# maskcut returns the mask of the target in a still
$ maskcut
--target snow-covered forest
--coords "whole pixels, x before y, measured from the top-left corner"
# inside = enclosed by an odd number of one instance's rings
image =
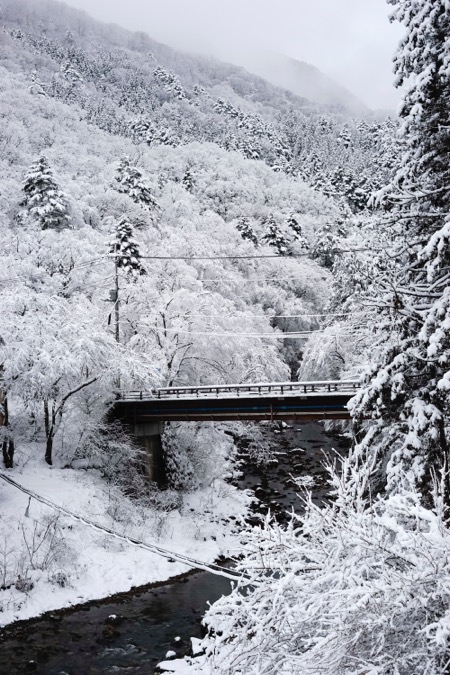
[[[200,657],[166,666],[181,672],[403,675],[449,673],[450,540],[447,527],[450,492],[448,472],[448,315],[450,12],[447,0],[387,0],[406,32],[394,60],[398,85],[405,92],[399,119],[310,102],[229,64],[172,50],[142,33],[131,33],[49,0],[3,0],[0,7],[0,235],[0,330],[3,473],[29,489],[111,530],[206,561],[244,551],[238,567],[245,574],[230,596],[213,605],[206,616],[207,634]],[[329,465],[334,504],[318,507],[306,496],[306,515],[294,515],[287,529],[269,518],[259,529],[243,524],[251,496],[229,483],[236,469],[237,438],[250,437],[257,457],[271,456],[262,429],[239,423],[169,424],[163,438],[168,484],[162,487],[148,481],[142,471],[142,449],[123,429],[105,422],[108,411],[120,391],[169,386],[361,378],[364,386],[351,403],[353,446],[340,471]],[[0,624],[174,575],[186,568],[180,563],[168,565],[156,555],[90,531],[2,482],[0,486]]]

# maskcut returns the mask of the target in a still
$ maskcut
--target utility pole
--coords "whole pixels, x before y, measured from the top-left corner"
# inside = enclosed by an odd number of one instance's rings
[[[120,315],[119,284],[119,246],[117,242],[114,248],[114,288],[110,292],[110,301],[114,303],[114,315],[115,327],[114,333],[116,342],[120,344]],[[118,375],[115,383],[116,391],[116,398],[120,398],[120,386],[121,388],[120,376]]]
[[[115,307],[115,338],[118,343],[120,342],[120,319],[119,296],[119,263],[118,252],[116,248],[115,265],[115,287],[114,291]]]
[[[140,258],[138,246],[133,239],[132,225],[128,222],[126,218],[122,218],[116,226],[115,235],[115,240],[110,245],[110,256],[114,257],[115,273],[115,280],[114,289],[110,291],[110,299],[114,304],[115,329],[114,332],[117,343],[120,343],[120,325],[119,268],[121,268],[127,277],[145,274],[145,271],[140,264],[139,259]]]

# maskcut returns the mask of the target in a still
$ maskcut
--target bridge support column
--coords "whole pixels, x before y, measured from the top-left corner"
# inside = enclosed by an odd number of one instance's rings
[[[144,470],[149,480],[154,481],[161,486],[165,481],[165,470],[162,443],[161,437],[164,430],[164,423],[160,422],[148,422],[150,423],[134,424],[132,429],[133,435],[139,444],[144,448],[145,452]]]

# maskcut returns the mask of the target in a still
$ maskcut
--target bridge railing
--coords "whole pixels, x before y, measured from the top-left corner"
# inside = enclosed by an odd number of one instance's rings
[[[360,382],[355,380],[339,380],[333,381],[286,382],[280,383],[257,383],[243,384],[190,386],[161,388],[150,391],[129,391],[121,393],[120,400],[176,399],[181,398],[222,398],[240,396],[262,397],[267,396],[287,396],[304,395],[316,393],[353,393],[361,386]]]

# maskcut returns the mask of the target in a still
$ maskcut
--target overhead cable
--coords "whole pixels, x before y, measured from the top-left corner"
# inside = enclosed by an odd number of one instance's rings
[[[327,337],[336,337],[351,336],[353,333],[348,332],[335,335],[326,333],[324,329],[305,331],[301,331],[278,333],[263,333],[259,334],[253,333],[235,333],[229,332],[221,333],[211,332],[191,331],[180,329],[156,327],[153,329],[158,332],[171,333],[185,335],[234,338],[239,337],[247,338],[270,339],[282,340],[289,339],[307,339],[312,335],[324,335]]]
[[[224,313],[219,315],[199,313],[190,313],[186,315],[186,318],[194,317],[197,318],[213,318],[228,319],[232,318],[237,319],[244,319],[263,318],[267,319],[290,318],[294,318],[298,319],[307,318],[334,317],[357,316],[366,314],[366,312],[360,311],[356,312],[326,313],[317,313],[311,314],[307,313],[295,315],[283,315],[261,314],[242,314],[238,313],[231,316]],[[148,314],[146,318],[159,318],[163,315],[159,314]],[[178,314],[175,318],[178,318]]]
[[[234,255],[212,256],[168,256],[154,255],[156,256],[141,255],[139,258],[151,260],[183,260],[187,261],[192,260],[237,260],[241,259],[245,260],[250,259],[292,259],[312,256],[310,252],[306,252],[304,253],[300,253],[285,255],[276,254],[256,255]],[[325,252],[338,254],[340,253],[371,252],[384,249],[364,248],[356,248],[352,249],[331,249]]]

